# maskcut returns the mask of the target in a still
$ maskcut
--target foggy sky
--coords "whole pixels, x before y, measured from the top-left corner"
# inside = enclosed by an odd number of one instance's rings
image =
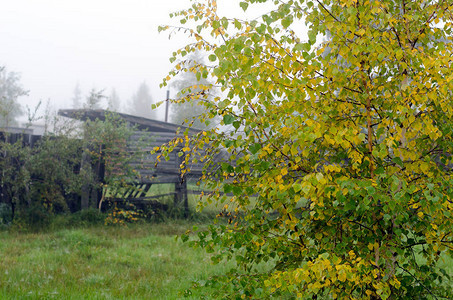
[[[188,1],[180,0],[163,1],[143,0],[67,0],[63,1],[53,0],[13,0],[0,3],[0,65],[5,65],[8,70],[20,73],[23,86],[30,91],[29,96],[20,98],[20,104],[36,105],[39,100],[50,101],[58,108],[69,108],[72,104],[71,99],[77,81],[85,95],[94,87],[98,89],[105,89],[108,96],[112,87],[116,89],[122,101],[128,100],[136,91],[141,82],[146,81],[151,88],[154,100],[161,100],[165,95],[165,90],[160,90],[158,85],[171,67],[168,59],[173,51],[187,42],[182,35],[178,36],[179,41],[175,39],[169,40],[166,33],[157,34],[157,26],[170,23],[169,13],[188,5]]]
[[[0,5],[0,66],[4,65],[7,69],[21,74],[21,84],[30,91],[29,96],[20,98],[20,104],[33,107],[41,100],[45,103],[48,99],[55,108],[71,108],[74,87],[78,82],[85,97],[92,88],[105,89],[105,94],[109,96],[111,88],[115,88],[124,105],[137,90],[139,85],[144,81],[150,86],[154,101],[165,100],[166,90],[158,88],[162,80],[171,68],[169,58],[172,52],[190,41],[181,33],[169,41],[167,32],[158,34],[157,26],[167,24],[178,24],[176,20],[169,17],[169,13],[191,6],[190,0],[27,0],[4,0]],[[219,10],[232,17],[249,17],[242,12],[237,4],[239,0],[219,0]]]

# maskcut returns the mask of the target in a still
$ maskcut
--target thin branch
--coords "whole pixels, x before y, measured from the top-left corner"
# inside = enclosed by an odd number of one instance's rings
[[[425,286],[424,286],[422,282],[406,269],[401,266],[400,265],[397,261],[396,264],[400,269],[401,269],[407,273],[419,283],[420,285],[421,286],[427,291],[436,299],[438,299],[438,297],[434,294],[432,293],[430,289],[429,289]]]
[[[359,225],[359,226],[369,230],[370,232],[374,232],[373,229],[354,220],[349,220],[348,218],[348,221],[357,225]]]
[[[334,19],[338,22],[342,22],[336,18],[322,3],[321,4],[319,0],[316,0],[319,5]]]

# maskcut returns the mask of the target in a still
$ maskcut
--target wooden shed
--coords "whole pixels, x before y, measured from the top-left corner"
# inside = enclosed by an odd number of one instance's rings
[[[179,207],[182,207],[186,215],[188,211],[187,184],[186,176],[196,177],[201,175],[203,164],[192,165],[190,173],[182,175],[180,171],[180,164],[185,157],[178,155],[180,149],[176,149],[172,152],[169,160],[164,160],[160,161],[156,168],[155,164],[158,154],[151,154],[151,150],[155,147],[166,143],[178,136],[183,136],[183,132],[187,130],[190,135],[197,134],[199,130],[174,124],[121,113],[114,113],[136,130],[128,142],[128,151],[134,152],[139,151],[145,155],[140,159],[130,163],[138,173],[136,184],[140,187],[137,189],[131,189],[120,195],[116,195],[114,201],[122,201],[126,200],[139,206],[148,203],[160,204],[152,200],[164,196],[174,196],[174,204]],[[83,109],[65,109],[59,111],[59,115],[66,117],[83,121],[90,120],[99,120],[104,121],[110,112],[102,109],[93,110]],[[150,190],[151,186],[158,184],[174,184],[174,192],[159,195],[147,196],[147,192]],[[143,146],[139,141],[143,140],[145,136],[147,141]]]

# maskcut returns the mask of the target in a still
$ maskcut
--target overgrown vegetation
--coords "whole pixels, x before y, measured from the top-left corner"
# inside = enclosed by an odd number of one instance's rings
[[[214,78],[214,85],[222,87],[224,95],[205,105],[211,110],[205,117],[221,116],[228,131],[208,130],[191,139],[177,140],[161,153],[181,142],[188,162],[199,153],[207,163],[205,177],[217,191],[207,200],[221,203],[236,214],[228,226],[214,226],[189,240],[191,244],[214,252],[218,262],[235,258],[237,270],[214,280],[225,298],[245,298],[296,297],[306,299],[328,298],[403,299],[453,297],[450,275],[439,263],[440,258],[451,257],[453,247],[452,130],[453,126],[452,1],[343,1],[317,0],[285,1],[245,0],[239,3],[243,10],[254,12],[254,5],[266,4],[266,13],[250,21],[220,16],[215,0],[195,1],[190,8],[174,13],[194,42],[175,52],[172,61],[181,61],[188,53],[203,50],[209,54],[210,65],[199,64],[187,71],[180,62],[164,81],[164,85],[182,70],[195,73],[198,78]],[[223,147],[231,156],[217,168],[209,168],[214,156]],[[201,97],[211,89],[211,85],[197,85],[201,92],[186,95],[188,99]],[[255,269],[261,262],[269,262],[274,267],[263,272]],[[221,191],[235,193],[232,199],[220,196]],[[180,27],[162,27],[163,30],[181,31]]]
[[[82,181],[75,171],[80,162],[81,147],[79,141],[63,136],[45,136],[35,148],[24,147],[22,139],[13,144],[6,141],[0,141],[1,156],[0,163],[2,170],[1,180],[2,184],[3,204],[5,209],[9,206],[11,210],[11,221],[18,223],[26,223],[32,226],[45,226],[50,214],[69,212],[71,208],[79,208],[80,204],[74,202],[77,198],[73,196],[80,190]]]
[[[101,205],[107,194],[112,195],[124,188],[133,188],[137,175],[129,162],[144,154],[138,151],[131,153],[127,148],[127,141],[135,129],[130,127],[115,114],[106,114],[105,120],[86,121],[82,124],[78,123],[52,120],[53,132],[48,132],[43,136],[31,147],[22,139],[26,136],[22,134],[15,134],[18,138],[16,142],[11,142],[9,133],[5,132],[0,143],[1,192],[2,196],[0,223],[5,224],[14,222],[19,227],[27,226],[33,228],[41,228],[47,226],[52,215],[73,212],[91,207],[101,209]],[[103,178],[98,178],[97,174],[104,174]],[[83,138],[79,136],[79,132],[83,132]]]

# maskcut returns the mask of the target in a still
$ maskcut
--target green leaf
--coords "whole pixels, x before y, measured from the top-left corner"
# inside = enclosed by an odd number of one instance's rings
[[[229,184],[225,184],[223,188],[224,192],[225,193],[227,194],[232,192],[233,190],[233,185]]]
[[[308,33],[309,40],[311,44],[315,43],[316,41],[317,33],[315,31],[311,30]]]
[[[264,34],[266,30],[266,25],[262,24],[256,28],[257,32],[261,34]]]
[[[230,164],[226,163],[223,162],[222,164],[221,162],[222,170],[228,173],[230,173],[234,172],[234,169]]]
[[[293,17],[291,16],[289,16],[283,19],[282,20],[281,22],[283,27],[286,28],[288,28],[293,22]]]
[[[229,25],[229,23],[228,19],[224,17],[224,18],[221,19],[221,22],[224,29],[227,30]]]
[[[295,45],[293,49],[295,51],[301,51],[305,48],[304,45],[305,44],[299,43]]]
[[[224,141],[225,147],[226,147],[228,148],[234,145],[234,141],[232,140],[226,140]]]
[[[240,2],[239,4],[241,8],[245,11],[247,10],[249,4],[246,2]]]
[[[235,18],[234,24],[236,29],[240,30],[242,27],[242,26],[241,22],[236,19]]]
[[[223,117],[223,121],[225,125],[227,125],[231,124],[235,121],[235,117],[231,115],[226,115]]]
[[[402,167],[403,166],[404,166],[403,162],[400,157],[394,157],[392,160],[392,161]]]
[[[250,145],[249,149],[252,154],[256,154],[261,148],[261,144],[259,143],[255,143],[251,145]]]
[[[263,15],[262,17],[264,22],[268,25],[270,25],[273,21],[273,20],[270,16],[266,15]]]

